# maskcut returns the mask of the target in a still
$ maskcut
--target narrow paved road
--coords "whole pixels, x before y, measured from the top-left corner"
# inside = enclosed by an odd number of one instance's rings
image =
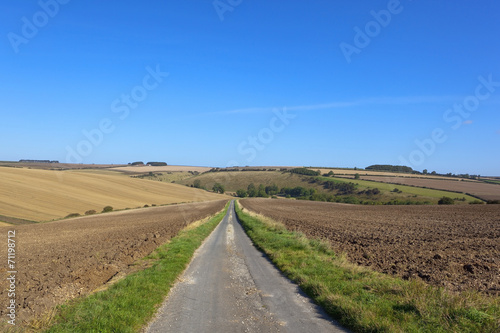
[[[171,291],[169,296],[159,311],[156,318],[146,330],[151,333],[164,332],[299,332],[347,332],[330,319],[313,303],[302,295],[298,287],[282,276],[278,270],[254,247],[238,222],[234,210],[234,202],[232,202],[227,214],[219,225],[198,250],[190,265],[181,278]]]

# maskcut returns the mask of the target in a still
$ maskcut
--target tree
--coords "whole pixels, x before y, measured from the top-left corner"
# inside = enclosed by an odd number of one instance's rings
[[[238,189],[236,193],[238,197],[245,198],[247,195],[247,191],[243,189]]]
[[[256,197],[257,195],[257,191],[255,185],[252,183],[248,185],[247,189],[247,193],[249,197]]]
[[[201,181],[198,179],[194,181],[193,186],[193,187],[197,188],[201,188]]]
[[[276,184],[274,184],[270,186],[266,186],[265,188],[265,192],[269,195],[275,195],[277,194],[279,190]]]
[[[360,179],[360,177],[359,173],[356,173],[354,177],[354,179]]]
[[[260,197],[268,197],[267,192],[266,194],[265,188],[263,184],[260,184],[258,189],[257,192],[257,196]]]
[[[424,169],[423,172],[424,175],[427,175],[428,174],[428,170],[426,169]]]
[[[225,189],[223,185],[219,183],[215,183],[212,189],[214,192],[223,194],[224,192],[225,194]]]

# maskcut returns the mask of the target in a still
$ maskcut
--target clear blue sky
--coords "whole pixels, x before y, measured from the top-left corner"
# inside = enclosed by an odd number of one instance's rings
[[[43,159],[90,163],[126,163],[136,161],[165,161],[170,164],[219,166],[236,165],[295,165],[363,167],[373,164],[406,164],[418,170],[489,175],[500,175],[500,1],[449,1],[351,1],[246,0],[106,1],[59,0],[25,1],[1,1],[0,8],[0,115],[0,160]]]

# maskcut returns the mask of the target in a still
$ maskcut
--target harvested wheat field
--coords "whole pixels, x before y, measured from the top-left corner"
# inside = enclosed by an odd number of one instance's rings
[[[442,286],[455,291],[472,289],[500,296],[500,205],[425,206],[364,206],[306,201],[262,199],[245,199],[240,202],[245,208],[283,223],[288,229],[302,232],[308,236],[327,239],[338,253],[345,252],[351,261],[360,265],[367,266],[381,272],[406,278],[419,278],[432,285]]]
[[[212,168],[208,167],[184,166],[166,165],[168,166],[123,166],[114,168],[111,170],[133,173],[159,172],[184,172],[195,171],[200,173],[208,171]]]
[[[458,192],[468,193],[485,200],[500,200],[500,185],[486,183],[478,181],[462,181],[450,179],[446,180],[432,179],[406,178],[402,177],[391,177],[369,176],[362,176],[361,179],[366,180],[389,183],[407,185],[443,190]]]
[[[132,178],[115,172],[103,170],[74,170],[62,171],[0,167],[0,215],[35,221],[45,221],[62,218],[73,213],[78,213],[82,215],[89,210],[102,211],[103,207],[110,205],[115,209],[135,208],[154,204],[159,205],[186,202],[194,202],[220,199],[225,198],[220,195],[179,185]]]
[[[7,230],[15,230],[17,282],[16,290],[17,312],[17,322],[29,320],[35,316],[39,316],[52,307],[76,296],[88,294],[122,272],[126,272],[131,264],[150,253],[161,244],[168,240],[189,224],[214,214],[224,208],[226,200],[176,205],[164,207],[155,207],[129,211],[116,212],[46,223],[11,227],[0,227],[2,234],[2,248],[7,248]],[[7,279],[2,279],[0,285],[0,304],[7,304]],[[1,252],[0,261],[7,263],[6,251]],[[6,276],[6,264],[0,267],[1,276]],[[0,316],[5,316],[6,307],[0,307]]]

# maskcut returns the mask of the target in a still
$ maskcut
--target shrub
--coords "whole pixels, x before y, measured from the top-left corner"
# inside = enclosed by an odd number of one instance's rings
[[[105,206],[102,211],[104,213],[113,211],[113,207],[111,206]]]
[[[472,201],[468,204],[484,204],[484,202],[480,200],[475,200],[473,201]]]
[[[149,207],[149,206],[150,205],[146,204],[142,207],[146,208]]]
[[[488,203],[486,204],[500,204],[500,200],[490,200],[486,202]]]
[[[64,218],[71,218],[80,216],[80,214],[78,213],[72,213],[68,215]]]
[[[85,212],[85,215],[92,215],[98,213],[94,210],[89,210]]]
[[[453,199],[449,197],[443,196],[438,202],[439,205],[450,205],[454,204],[454,200]]]

